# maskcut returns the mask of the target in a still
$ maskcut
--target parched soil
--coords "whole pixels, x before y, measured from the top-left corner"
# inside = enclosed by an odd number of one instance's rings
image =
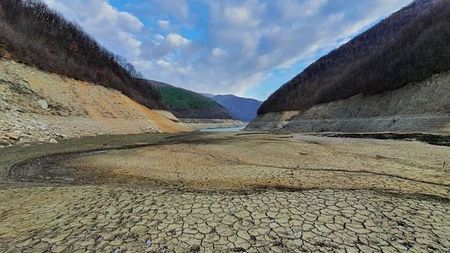
[[[0,250],[7,252],[109,252],[350,252],[448,252],[450,248],[450,151],[448,147],[412,141],[335,138],[289,134],[225,133],[197,134],[167,136],[151,143],[140,142],[140,147],[56,155],[28,160],[9,168],[6,181],[0,189]]]
[[[255,135],[217,134],[208,135],[195,135],[191,138],[183,138],[139,148],[59,156],[39,160],[26,166],[22,165],[12,171],[11,176],[23,181],[34,181],[79,184],[87,183],[94,184],[104,183],[133,184],[157,184],[198,190],[223,189],[233,190],[269,188],[298,190],[313,189],[365,189],[401,192],[411,194],[433,195],[443,197],[448,196],[450,188],[449,165],[449,148],[425,144],[420,142],[361,139],[327,138],[311,136],[283,134],[276,135],[264,134]]]

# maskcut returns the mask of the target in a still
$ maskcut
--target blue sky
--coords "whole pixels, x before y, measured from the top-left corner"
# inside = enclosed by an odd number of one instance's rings
[[[234,94],[263,100],[283,84],[299,73],[312,62],[390,14],[409,4],[413,0],[129,0],[44,0],[48,5],[79,25],[105,47],[114,53],[123,56],[148,78],[172,84],[199,92],[219,94]]]

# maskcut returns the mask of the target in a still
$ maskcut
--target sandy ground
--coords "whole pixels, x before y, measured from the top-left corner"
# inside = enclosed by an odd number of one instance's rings
[[[363,189],[399,191],[403,193],[435,195],[445,197],[449,195],[450,179],[449,175],[450,153],[449,148],[417,142],[361,139],[328,138],[311,136],[283,134],[276,135],[264,134],[248,134],[242,135],[229,133],[196,136],[192,140],[186,139],[182,141],[156,145],[142,148],[103,152],[55,161],[46,166],[45,173],[54,177],[67,177],[75,181],[89,181],[95,183],[103,183],[156,182],[193,189],[232,189],[236,190],[254,188],[305,189]]]
[[[128,149],[90,152],[76,155],[59,155],[30,161],[14,168],[0,188],[0,251],[7,252],[286,252],[448,252],[450,248],[450,191],[449,148],[411,141],[329,138],[291,134],[226,133],[198,134],[148,137],[116,137],[113,143],[138,143],[147,146]],[[9,152],[10,157],[17,157],[19,150]],[[61,147],[68,151],[69,143]],[[107,138],[98,142],[108,144]]]

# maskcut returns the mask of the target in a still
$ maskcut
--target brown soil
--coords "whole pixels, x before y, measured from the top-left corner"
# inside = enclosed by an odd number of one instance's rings
[[[0,94],[2,98],[0,102],[0,146],[12,143],[45,142],[58,136],[71,137],[89,136],[100,134],[132,134],[150,132],[167,132],[172,133],[192,130],[191,128],[180,122],[170,113],[165,111],[151,110],[135,102],[120,92],[97,85],[72,79],[49,73],[9,60],[0,60]],[[9,135],[14,132],[14,136]]]
[[[99,137],[65,141],[54,145],[45,144],[40,147],[8,148],[6,158],[0,155],[0,168],[10,168],[10,162],[60,152],[92,150],[84,153],[66,153],[15,164],[9,172],[8,180],[0,186],[0,228],[0,252],[7,252],[449,252],[450,198],[449,148],[413,141],[329,138],[303,135],[251,133],[204,134],[196,133],[187,135],[148,135]]]
[[[449,163],[450,151],[448,147],[436,146],[418,142],[381,140],[331,138],[297,135],[241,134],[216,134],[212,135],[197,135],[192,139],[186,137],[175,139],[171,142],[140,148],[103,152],[72,157],[64,157],[50,161],[50,165],[44,164],[45,169],[28,175],[35,181],[38,174],[44,174],[44,178],[69,179],[69,183],[106,183],[166,185],[194,189],[253,189],[258,188],[301,189],[368,189],[447,197],[450,192],[450,182]]]

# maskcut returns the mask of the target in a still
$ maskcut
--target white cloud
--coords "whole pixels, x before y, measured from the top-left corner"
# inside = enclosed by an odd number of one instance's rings
[[[158,20],[158,25],[161,29],[166,30],[168,30],[170,27],[170,21],[166,20]]]
[[[157,61],[157,64],[165,68],[168,67],[172,66],[171,65],[169,62],[161,59]]]
[[[127,5],[127,12],[116,9],[106,0],[43,0],[51,7],[56,9],[69,19],[77,22],[90,34],[107,48],[125,57],[149,78],[163,81],[201,92],[246,94],[252,89],[257,87],[277,69],[291,69],[301,61],[311,61],[316,52],[333,49],[340,42],[347,40],[374,22],[411,2],[413,0],[373,0],[369,1],[351,0],[196,0],[137,0]],[[150,21],[146,25],[137,17]],[[281,83],[273,84],[273,89],[277,88]]]
[[[242,6],[230,6],[225,8],[223,14],[225,21],[233,25],[242,26],[242,25],[249,26],[254,26],[258,25],[259,21],[258,20],[254,20],[251,15],[251,11],[247,8]]]
[[[211,53],[213,57],[220,58],[225,56],[226,54],[225,50],[224,50],[220,48],[214,48]]]
[[[95,37],[101,44],[115,53],[123,56],[130,60],[137,58],[140,55],[142,42],[137,38],[137,34],[141,32],[144,28],[144,24],[137,18],[128,12],[120,11],[110,5],[107,0],[71,0],[69,1],[43,0],[48,6],[60,12],[70,20],[77,22],[88,33]]]
[[[323,8],[325,4],[327,4],[329,0],[305,0],[301,1],[295,0],[282,0],[280,1],[276,1],[277,8],[278,8],[281,14],[281,18],[287,20],[294,20],[300,17],[306,17],[318,14],[319,11]]]
[[[190,40],[189,40],[178,34],[172,33],[171,33],[167,36],[166,40],[167,39],[169,46],[174,48],[178,47],[182,47],[186,46],[190,44]]]

